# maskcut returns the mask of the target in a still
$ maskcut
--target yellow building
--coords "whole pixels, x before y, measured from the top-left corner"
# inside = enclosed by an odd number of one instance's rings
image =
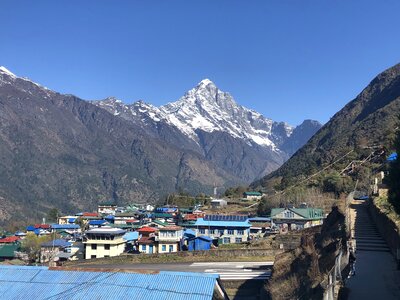
[[[126,231],[121,229],[114,228],[108,227],[102,227],[100,228],[92,229],[86,232],[86,239],[83,243],[85,244],[85,259],[98,258],[107,257],[118,256],[124,252],[125,248],[125,241],[122,237]]]

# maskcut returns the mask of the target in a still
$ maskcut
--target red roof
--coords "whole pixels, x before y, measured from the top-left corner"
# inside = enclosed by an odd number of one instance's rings
[[[151,227],[143,227],[139,229],[138,228],[138,232],[148,232],[153,233],[151,232],[156,232],[156,229]]]
[[[50,225],[48,224],[34,224],[34,228],[36,229],[40,228],[45,229],[49,229],[50,227]]]
[[[159,228],[160,231],[178,231],[183,229],[182,227],[178,226],[166,226],[168,227]]]
[[[200,217],[199,216],[194,214],[187,214],[184,216],[184,220],[198,220],[196,219]]]
[[[125,221],[127,222],[125,223],[134,223],[139,221],[135,219],[130,219]]]
[[[139,244],[154,244],[155,242],[155,238],[153,237],[141,237],[138,241]]]
[[[85,212],[84,211],[83,216],[92,217],[96,217],[99,215],[97,213],[93,212]]]
[[[2,239],[0,239],[0,243],[12,243],[17,241],[20,240],[20,237],[14,236],[10,236]]]

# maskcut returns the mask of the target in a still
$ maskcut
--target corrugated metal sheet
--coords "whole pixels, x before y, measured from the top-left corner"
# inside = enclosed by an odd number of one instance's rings
[[[234,221],[207,221],[202,218],[198,218],[195,224],[193,225],[197,226],[224,227],[240,227],[249,228],[252,226],[251,225],[247,220],[242,222]]]
[[[0,266],[0,299],[103,299],[156,300],[186,300],[190,299],[199,300],[212,299],[214,289],[218,275],[212,274],[181,272],[162,272],[155,274],[120,273],[64,271],[49,270],[43,267]]]

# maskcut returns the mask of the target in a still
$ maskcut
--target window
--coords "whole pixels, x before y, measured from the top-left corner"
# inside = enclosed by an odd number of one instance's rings
[[[97,244],[92,244],[91,247],[92,250],[96,250],[97,248]]]
[[[235,238],[235,243],[241,243],[242,242],[242,238]]]
[[[284,214],[285,218],[294,218],[294,213],[290,211],[286,211]]]
[[[244,233],[244,231],[242,230],[237,230],[237,235],[243,235]]]
[[[201,234],[205,234],[205,229],[199,229],[199,233]]]
[[[225,244],[229,244],[230,242],[230,238],[229,237],[225,237],[224,239],[223,237],[223,243]]]
[[[91,255],[92,260],[94,258],[96,258],[96,255]]]
[[[232,229],[228,229],[228,235],[234,235],[234,230]]]
[[[105,244],[104,247],[105,250],[110,250],[110,244]]]
[[[141,249],[142,247],[142,251],[146,251],[146,245],[142,245]]]
[[[216,235],[219,233],[218,229],[215,229],[214,231],[214,235],[215,233]]]
[[[220,235],[224,235],[224,230],[222,229],[220,229],[219,232]]]
[[[173,252],[173,245],[169,245],[169,252]]]
[[[162,245],[162,251],[165,252],[166,252],[166,245]]]

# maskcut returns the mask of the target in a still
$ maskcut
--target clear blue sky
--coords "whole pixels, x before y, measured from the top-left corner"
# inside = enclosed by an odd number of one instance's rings
[[[56,91],[74,94],[84,99],[100,99],[110,96],[115,96],[128,103],[141,99],[158,106],[177,99],[204,78],[211,78],[221,90],[230,92],[240,104],[252,108],[277,121],[286,121],[295,126],[307,117],[325,122],[346,103],[355,97],[378,73],[400,61],[400,42],[399,21],[400,1],[320,1],[273,1],[195,0],[95,1],[39,1],[1,0],[0,5],[0,63],[18,75],[28,77]]]

